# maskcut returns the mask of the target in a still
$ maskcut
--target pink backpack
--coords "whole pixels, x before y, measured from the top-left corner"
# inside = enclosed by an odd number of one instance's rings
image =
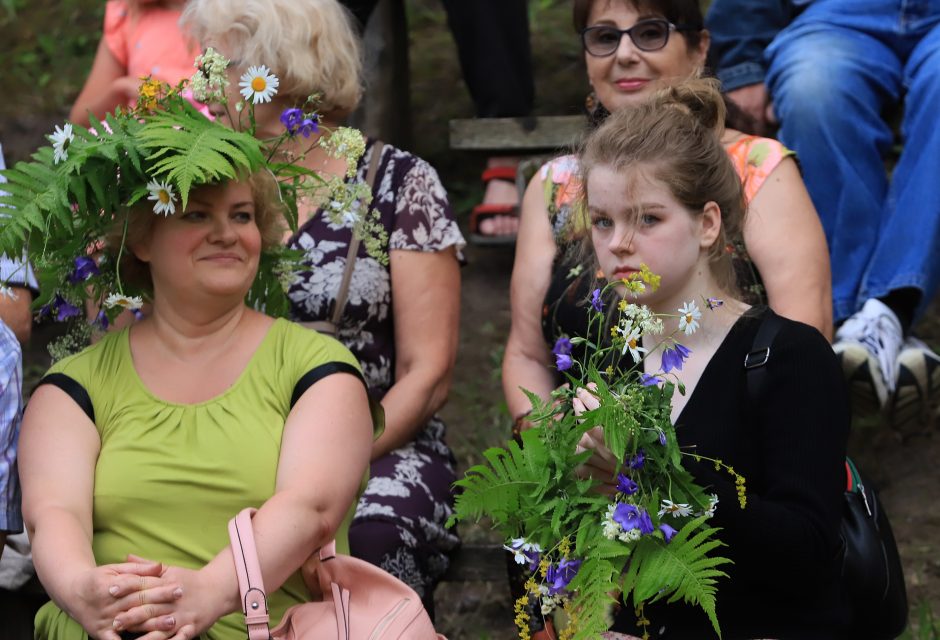
[[[336,554],[334,540],[320,550],[316,577],[324,600],[294,606],[286,611],[279,625],[269,632],[266,596],[256,550],[251,522],[255,509],[245,509],[229,522],[229,531],[249,640],[377,640],[396,639],[419,640],[447,640],[435,632],[433,625],[416,592],[395,577],[367,562],[348,556]]]

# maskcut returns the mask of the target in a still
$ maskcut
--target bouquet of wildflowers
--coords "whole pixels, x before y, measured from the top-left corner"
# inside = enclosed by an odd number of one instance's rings
[[[562,638],[593,639],[611,627],[613,606],[619,601],[636,609],[641,625],[648,625],[642,606],[659,600],[682,601],[702,607],[720,636],[715,610],[716,579],[726,575],[719,567],[729,561],[716,554],[721,544],[709,522],[717,507],[717,497],[698,485],[682,465],[683,456],[703,457],[679,447],[670,417],[673,390],[685,391],[676,374],[691,352],[676,337],[696,331],[702,314],[693,300],[678,310],[678,333],[660,338],[662,367],[655,373],[643,373],[642,360],[650,355],[642,345],[643,335],[663,335],[663,317],[624,299],[612,310],[604,308],[605,293],[616,284],[625,286],[629,296],[658,286],[658,278],[644,266],[641,272],[593,292],[589,312],[589,337],[560,338],[553,349],[558,367],[570,384],[556,390],[548,403],[527,392],[534,408],[528,418],[535,426],[521,434],[521,442],[485,451],[486,463],[472,467],[457,484],[461,487],[452,521],[488,517],[507,540],[506,546],[531,573],[524,595],[514,604],[521,638],[528,637],[528,608],[535,599],[543,615],[562,613]],[[593,454],[578,447],[584,433],[602,426],[605,445],[623,466],[609,484],[617,484],[612,496],[597,491],[600,481],[577,471]],[[589,387],[600,406],[576,416],[572,404],[577,388]],[[736,479],[742,509],[744,505],[744,479],[725,467]],[[583,344],[585,354],[581,362],[573,357],[573,349]],[[722,303],[710,298],[704,302],[710,309]],[[610,334],[599,335],[610,324]]]

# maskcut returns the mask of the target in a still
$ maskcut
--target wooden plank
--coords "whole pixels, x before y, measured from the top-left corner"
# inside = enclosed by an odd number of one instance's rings
[[[557,150],[567,148],[578,142],[586,127],[586,119],[582,116],[544,116],[532,118],[506,118],[460,119],[450,121],[450,148],[462,150],[486,150],[490,151],[505,150]]]
[[[410,101],[409,90],[408,36],[404,0],[380,0],[370,16],[363,36],[364,48],[363,81],[367,88],[359,107],[349,118],[350,125],[360,129],[368,135],[403,148],[409,148],[411,141]]]
[[[472,582],[476,581],[485,582],[503,582],[507,580],[506,552],[500,545],[466,544],[460,550],[456,556],[452,558],[450,566],[443,580],[450,582]]]

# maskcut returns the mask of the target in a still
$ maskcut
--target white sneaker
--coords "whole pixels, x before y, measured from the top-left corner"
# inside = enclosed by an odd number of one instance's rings
[[[930,424],[932,413],[931,398],[935,401],[940,397],[940,357],[926,344],[917,338],[909,337],[904,342],[898,358],[898,374],[895,392],[891,400],[890,411],[891,422],[901,433],[913,433],[923,429]]]
[[[892,310],[877,299],[869,299],[861,310],[846,320],[836,333],[833,348],[841,364],[848,383],[854,411],[859,414],[873,413],[883,409],[894,392],[897,378],[898,357],[903,339],[903,333],[899,320]]]

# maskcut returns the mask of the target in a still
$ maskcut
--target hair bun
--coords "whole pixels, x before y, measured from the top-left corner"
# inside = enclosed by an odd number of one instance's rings
[[[677,108],[694,116],[697,122],[708,129],[717,129],[723,126],[726,118],[726,108],[718,80],[713,78],[694,78],[658,91],[650,100],[654,109],[669,108]]]

